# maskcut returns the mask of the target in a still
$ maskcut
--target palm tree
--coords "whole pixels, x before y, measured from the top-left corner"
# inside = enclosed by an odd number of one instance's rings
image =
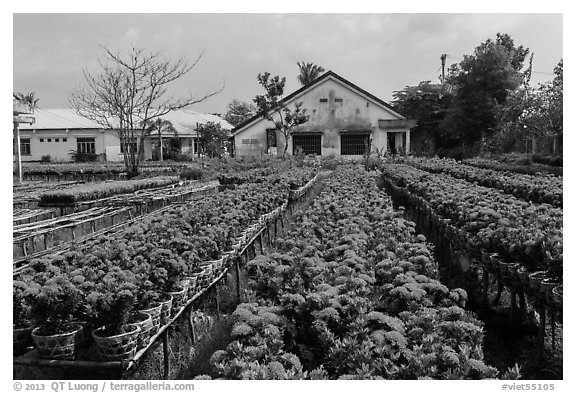
[[[35,92],[31,92],[25,95],[23,93],[19,92],[14,95],[18,98],[18,99],[28,106],[31,112],[32,112],[38,107],[37,104],[39,100],[39,99],[35,97]]]
[[[298,62],[297,64],[300,70],[300,73],[297,78],[300,83],[304,86],[310,83],[320,76],[325,70],[324,68],[320,66],[313,63]]]
[[[169,120],[165,120],[161,118],[157,118],[152,124],[149,130],[149,135],[152,131],[156,130],[158,131],[159,141],[160,142],[159,161],[163,161],[163,149],[162,132],[170,132],[177,136],[178,132]]]

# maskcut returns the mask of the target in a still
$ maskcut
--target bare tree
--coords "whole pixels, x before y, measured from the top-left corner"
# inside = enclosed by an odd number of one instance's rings
[[[104,47],[104,58],[99,59],[100,73],[92,74],[84,70],[86,85],[72,93],[70,102],[78,114],[92,120],[105,127],[118,130],[127,172],[130,177],[139,174],[139,165],[144,156],[137,151],[143,152],[145,138],[150,135],[152,122],[172,111],[189,107],[221,92],[224,88],[200,97],[191,94],[183,98],[176,98],[168,93],[168,85],[189,73],[203,56],[203,52],[190,64],[183,56],[174,61],[164,59],[161,52],[152,52],[146,49],[133,47],[126,56]]]

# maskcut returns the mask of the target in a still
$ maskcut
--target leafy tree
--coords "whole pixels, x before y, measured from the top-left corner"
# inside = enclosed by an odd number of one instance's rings
[[[505,152],[510,151],[517,140],[528,137],[532,138],[550,136],[562,137],[563,127],[562,117],[563,113],[563,63],[562,59],[554,69],[555,76],[554,80],[534,87],[525,84],[510,94],[505,104],[501,109],[499,119],[499,131],[497,135],[497,144]]]
[[[434,154],[437,149],[446,148],[455,143],[445,131],[443,126],[443,122],[450,104],[452,95],[442,84],[434,84],[429,81],[424,81],[415,86],[407,86],[403,89],[394,93],[392,103],[396,110],[406,116],[417,120],[417,125],[411,133],[411,143],[412,151],[429,154]]]
[[[161,52],[153,52],[140,48],[132,48],[127,55],[115,53],[104,46],[105,56],[99,61],[100,73],[92,74],[84,70],[86,86],[75,91],[71,97],[71,104],[77,113],[104,126],[118,131],[124,154],[124,161],[129,177],[139,174],[139,166],[142,156],[137,154],[137,144],[140,139],[140,151],[143,151],[145,137],[149,135],[150,123],[157,119],[172,111],[189,107],[219,93],[222,89],[199,98],[191,95],[178,99],[169,94],[168,87],[191,71],[201,58],[201,53],[191,65],[184,57],[174,61],[163,59]]]
[[[310,83],[320,76],[321,74],[325,72],[325,69],[322,67],[313,63],[298,62],[297,64],[300,70],[300,73],[297,78],[300,83],[304,86]]]
[[[294,109],[290,109],[283,100],[285,82],[287,78],[276,76],[272,77],[268,71],[262,74],[258,74],[257,79],[260,84],[266,91],[266,95],[257,95],[254,101],[256,103],[258,110],[266,120],[272,121],[284,137],[284,148],[282,157],[285,157],[288,147],[288,141],[292,133],[294,127],[306,123],[309,119],[309,115],[306,114],[306,109],[302,109],[302,102],[295,102]]]
[[[496,40],[489,39],[476,48],[473,55],[466,55],[460,64],[453,66],[450,70],[447,82],[454,90],[454,97],[444,123],[447,131],[460,140],[463,146],[469,147],[490,137],[496,132],[498,123],[497,118],[499,108],[504,105],[510,93],[519,87],[522,83],[525,75],[522,71],[526,57],[530,51],[520,46],[516,47],[510,35],[497,33]]]
[[[235,126],[252,117],[256,114],[256,108],[253,104],[244,102],[239,100],[235,98],[228,106],[228,110],[224,117],[224,119],[232,125]]]
[[[199,147],[204,154],[212,158],[217,157],[222,157],[225,151],[225,147],[230,135],[229,131],[222,128],[222,127],[219,123],[211,122],[206,122],[208,123],[199,125],[197,129],[199,134]]]

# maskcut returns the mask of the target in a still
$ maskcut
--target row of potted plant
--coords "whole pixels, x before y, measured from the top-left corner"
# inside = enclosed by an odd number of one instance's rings
[[[223,268],[223,256],[232,249],[232,245],[240,241],[239,236],[257,222],[263,214],[274,211],[285,202],[288,191],[288,185],[246,184],[235,189],[208,196],[195,204],[181,205],[162,214],[149,216],[113,236],[102,236],[62,256],[55,256],[34,260],[26,271],[15,281],[14,288],[19,288],[23,307],[14,310],[29,309],[32,325],[36,326],[34,338],[41,335],[70,333],[68,340],[78,340],[78,323],[82,323],[84,332],[94,330],[94,342],[99,343],[102,336],[121,335],[126,344],[112,350],[115,354],[100,352],[104,359],[128,358],[133,356],[134,342],[143,328],[135,329],[128,322],[129,318],[137,318],[143,310],[154,319],[156,328],[161,317],[161,302],[183,302],[182,297],[189,292],[183,287],[205,281]],[[41,350],[42,355],[54,358],[71,358],[75,353],[55,354]],[[23,327],[27,319],[15,318],[15,328]]]
[[[150,178],[114,181],[82,184],[55,191],[49,191],[42,193],[39,197],[39,205],[58,204],[72,204],[76,202],[100,199],[112,196],[118,194],[125,194],[132,193],[139,190],[160,187],[170,185],[178,182],[179,178],[175,176],[162,176]]]
[[[563,210],[546,204],[533,204],[491,188],[483,187],[445,174],[434,174],[401,164],[390,164],[382,169],[383,176],[400,187],[405,187],[408,192],[423,199],[439,217],[450,220],[451,225],[463,231],[471,248],[491,253],[498,253],[502,259],[510,263],[518,263],[528,272],[546,270],[551,278],[561,281],[563,276]]]
[[[528,165],[526,163],[526,157],[520,160],[516,159],[507,160],[475,157],[475,158],[464,159],[462,162],[469,165],[481,168],[490,169],[498,171],[506,171],[518,173],[522,173],[531,175],[548,174],[556,176],[563,176],[563,168],[536,164],[532,163]]]
[[[424,236],[415,234],[414,225],[392,209],[391,199],[376,187],[374,178],[357,169],[340,169],[327,179],[323,190],[306,212],[299,214],[289,232],[276,241],[273,252],[265,256],[259,256],[248,263],[249,285],[258,303],[241,304],[233,314],[232,343],[212,356],[211,362],[218,377],[228,379],[472,379],[496,377],[497,371],[483,362],[482,344],[483,334],[481,323],[462,308],[466,300],[466,292],[460,289],[450,290],[435,279],[437,273],[433,257]]]
[[[547,203],[557,207],[562,207],[563,193],[563,181],[562,177],[542,174],[536,175],[531,175],[505,171],[500,171],[493,169],[484,169],[460,163],[453,159],[441,158],[410,157],[405,159],[408,164],[425,171],[436,173],[444,173],[454,177],[476,183],[482,186],[496,188],[522,199],[536,203]]]

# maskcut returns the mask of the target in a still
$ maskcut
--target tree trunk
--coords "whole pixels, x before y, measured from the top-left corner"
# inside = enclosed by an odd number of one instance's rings
[[[163,162],[163,145],[161,129],[159,127],[159,147],[160,145],[159,160],[161,162]]]

